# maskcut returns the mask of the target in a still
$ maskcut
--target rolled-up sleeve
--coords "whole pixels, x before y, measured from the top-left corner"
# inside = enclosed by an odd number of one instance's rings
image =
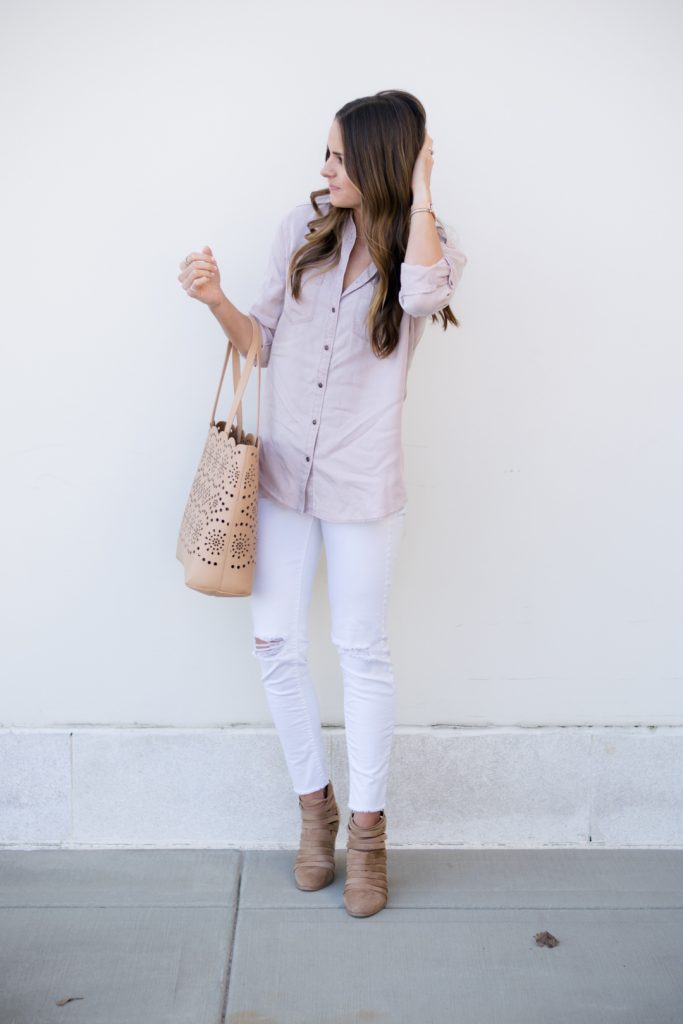
[[[276,231],[271,247],[259,298],[249,308],[248,312],[259,321],[262,339],[260,354],[262,367],[268,366],[274,336],[284,305],[288,259],[288,249],[287,245],[289,214],[281,221]]]
[[[443,256],[438,262],[429,266],[401,263],[401,284],[398,300],[405,312],[414,317],[429,316],[437,312],[448,304],[460,280],[467,258],[441,225],[437,223],[437,231],[441,245]]]

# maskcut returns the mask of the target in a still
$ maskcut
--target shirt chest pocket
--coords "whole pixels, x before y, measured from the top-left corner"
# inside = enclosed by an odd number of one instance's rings
[[[303,273],[300,284],[300,293],[298,299],[293,298],[290,287],[286,288],[283,310],[283,316],[292,323],[304,323],[312,320],[319,302],[324,274],[320,273],[319,268],[312,268]]]

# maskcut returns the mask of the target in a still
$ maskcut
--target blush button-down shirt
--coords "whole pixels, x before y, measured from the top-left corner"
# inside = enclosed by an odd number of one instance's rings
[[[332,269],[310,268],[304,271],[299,301],[293,299],[285,280],[289,258],[302,243],[315,213],[309,200],[294,207],[280,222],[271,249],[260,297],[248,310],[260,324],[262,338],[261,367],[268,367],[261,393],[259,436],[259,493],[289,508],[337,523],[379,519],[401,509],[407,501],[401,431],[403,403],[407,394],[407,374],[428,317],[449,303],[468,260],[440,224],[436,224],[444,256],[431,266],[402,263],[398,301],[404,311],[397,346],[389,356],[380,360],[374,355],[366,322],[378,271],[373,262],[343,290],[343,278],[356,238],[355,220],[350,216],[344,227],[340,262]],[[330,197],[317,199],[323,210]]]

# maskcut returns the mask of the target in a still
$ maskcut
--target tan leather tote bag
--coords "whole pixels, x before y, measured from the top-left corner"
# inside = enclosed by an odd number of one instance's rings
[[[212,409],[208,434],[182,518],[176,549],[176,557],[184,565],[186,586],[205,594],[216,596],[246,596],[251,593],[255,563],[259,458],[258,437],[260,402],[260,325],[252,315],[252,341],[241,376],[239,351],[229,338],[218,388]],[[244,433],[242,421],[242,400],[255,359],[258,365],[256,433]],[[233,357],[233,401],[227,420],[215,423],[215,415],[231,350]]]

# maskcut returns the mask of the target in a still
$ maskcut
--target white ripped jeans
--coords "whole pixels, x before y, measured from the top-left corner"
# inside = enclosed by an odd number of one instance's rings
[[[255,566],[251,602],[254,636],[253,654],[259,659],[266,695],[295,793],[303,795],[326,787],[329,776],[317,698],[308,665],[308,618],[312,586],[324,541],[331,617],[331,639],[338,651],[344,686],[344,715],[349,774],[349,810],[361,812],[384,810],[395,719],[395,683],[387,635],[387,610],[393,570],[403,530],[407,506],[384,518],[365,522],[335,523],[292,510],[259,493]]]

